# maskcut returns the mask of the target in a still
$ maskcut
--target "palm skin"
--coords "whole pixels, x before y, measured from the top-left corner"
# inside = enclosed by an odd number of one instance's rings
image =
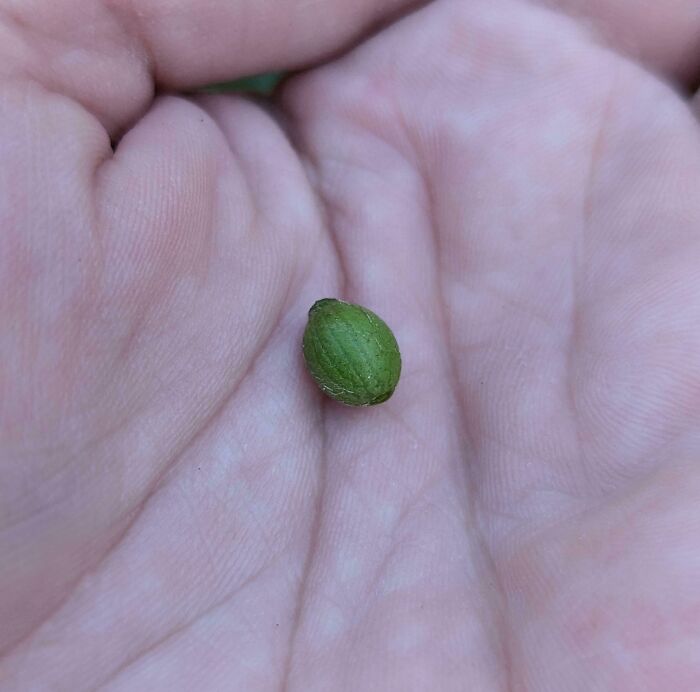
[[[8,78],[0,103],[2,175],[0,427],[0,687],[4,690],[620,690],[700,690],[700,489],[698,409],[700,402],[700,132],[689,103],[658,77],[594,39],[581,23],[556,10],[522,2],[434,3],[385,28],[347,56],[289,81],[274,116],[239,98],[163,96],[149,106],[147,69],[118,77],[110,94],[93,90],[94,63],[85,66],[85,79],[44,84]],[[303,371],[299,345],[308,306],[324,295],[366,304],[390,323],[402,347],[404,370],[396,395],[382,407],[354,411],[323,399]],[[694,66],[682,58],[684,21],[668,22],[680,32],[673,42],[645,46],[650,64],[685,79]],[[218,76],[207,63],[176,79],[167,75],[177,53],[151,32],[152,56],[172,86]],[[337,37],[319,21],[319,54],[352,35]],[[289,63],[313,57],[290,45]],[[112,155],[108,139],[129,125]],[[610,25],[628,27],[623,10]]]

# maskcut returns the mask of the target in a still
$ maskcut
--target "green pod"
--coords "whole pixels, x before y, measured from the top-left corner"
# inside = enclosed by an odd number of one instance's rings
[[[303,338],[303,354],[309,372],[322,391],[330,397],[345,404],[353,406],[370,406],[384,402],[392,396],[399,379],[401,368],[401,359],[397,341],[388,326],[374,313],[363,307],[327,297],[316,302],[309,311],[309,317]]]

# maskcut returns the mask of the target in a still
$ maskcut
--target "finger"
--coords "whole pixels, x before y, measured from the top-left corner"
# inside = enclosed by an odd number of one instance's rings
[[[215,101],[217,122],[236,124],[221,128],[203,109],[184,99],[163,97],[123,140],[115,156],[95,173],[90,164],[64,168],[59,152],[48,151],[46,163],[39,155],[45,140],[32,141],[33,126],[26,126],[21,155],[13,164],[16,185],[2,186],[17,203],[17,224],[8,224],[0,238],[14,252],[0,270],[0,316],[11,329],[0,332],[0,380],[8,410],[21,412],[14,421],[0,408],[2,459],[4,463],[0,502],[0,551],[9,558],[0,564],[0,620],[7,625],[0,634],[0,648],[18,639],[49,613],[74,585],[79,575],[103,555],[124,530],[131,511],[142,505],[159,480],[197,433],[224,408],[277,324],[297,276],[303,277],[305,250],[315,246],[304,234],[321,232],[304,173],[276,124],[254,107],[227,97],[223,105]],[[81,124],[87,133],[80,149],[67,133],[64,148],[77,148],[86,159],[110,150],[103,132],[87,115]],[[53,110],[52,135],[63,135],[60,107]],[[13,119],[15,136],[22,136],[21,108]],[[68,108],[66,128],[74,127],[74,108]],[[43,194],[48,202],[32,206],[32,199]],[[261,147],[266,156],[254,156],[251,147]],[[13,147],[1,139],[7,157]],[[89,124],[102,136],[89,135]],[[33,182],[36,168],[44,174]],[[292,198],[295,206],[281,208]],[[42,578],[51,570],[50,584]]]
[[[700,76],[700,6],[696,0],[676,0],[660,3],[656,0],[544,0],[545,3],[587,19],[615,48],[648,65],[655,70],[659,70],[690,84]]]
[[[110,129],[119,128],[141,111],[152,97],[154,83],[161,87],[184,88],[261,71],[271,67],[295,67],[340,48],[374,23],[405,4],[406,0],[358,0],[351,3],[338,0],[319,2],[304,0],[265,1],[255,0],[193,0],[132,2],[125,0],[102,3],[78,0],[56,3],[49,0],[39,0],[29,3],[15,3],[6,8],[0,3],[0,63],[4,74],[29,78],[85,104]]]

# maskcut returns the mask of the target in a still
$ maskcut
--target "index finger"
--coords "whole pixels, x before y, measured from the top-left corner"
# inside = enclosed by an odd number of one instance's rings
[[[111,132],[122,129],[148,106],[156,88],[181,89],[270,69],[297,67],[338,50],[409,2],[405,0],[265,0],[105,0],[101,3],[88,0],[34,0],[30,2],[0,1],[0,78],[29,80],[81,103]]]

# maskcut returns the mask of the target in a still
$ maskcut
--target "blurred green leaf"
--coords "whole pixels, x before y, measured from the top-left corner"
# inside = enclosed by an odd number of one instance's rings
[[[236,92],[249,93],[267,96],[271,95],[283,77],[283,73],[275,72],[251,76],[232,81],[209,85],[201,89],[208,93],[221,93]]]

